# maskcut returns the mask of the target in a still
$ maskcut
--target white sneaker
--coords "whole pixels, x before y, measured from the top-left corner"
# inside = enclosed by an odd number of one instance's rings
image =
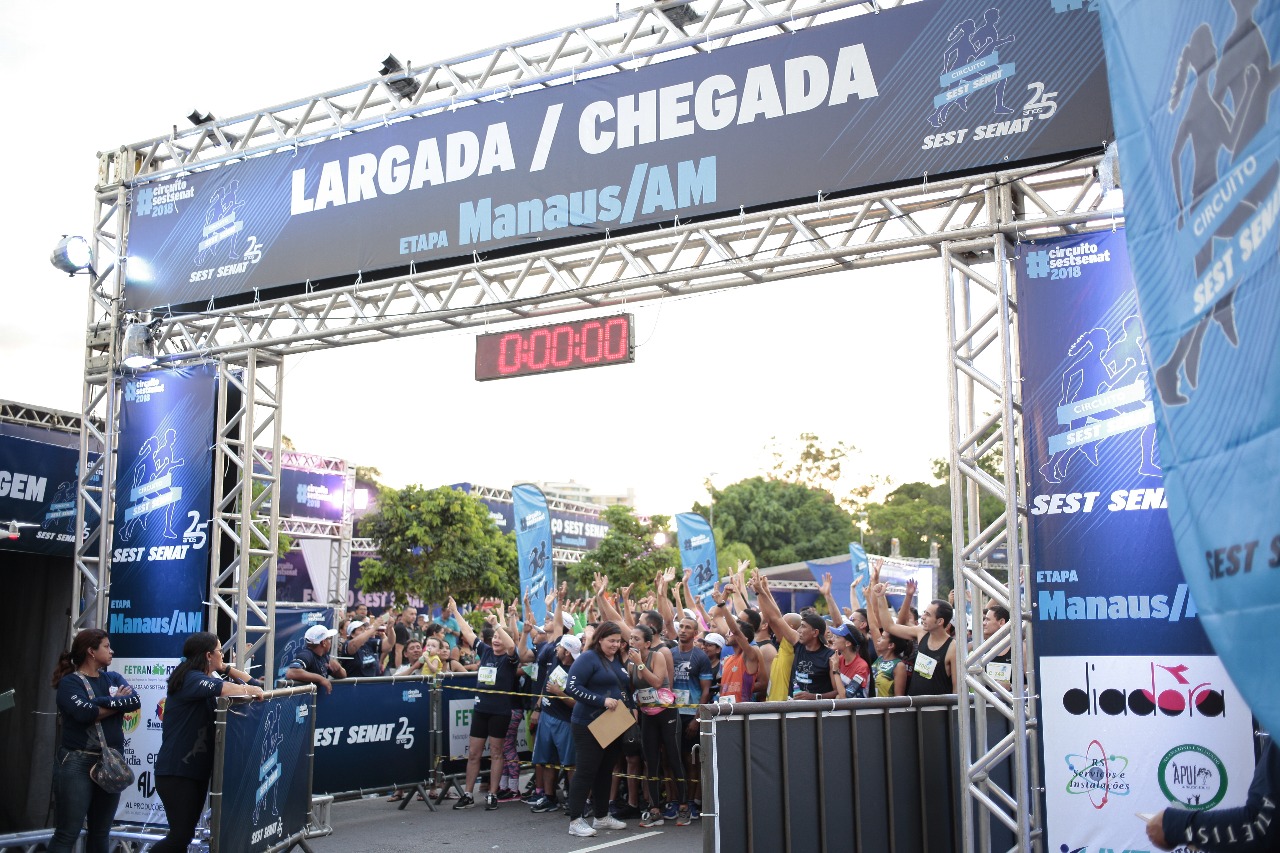
[[[592,837],[597,835],[597,831],[588,823],[585,818],[578,818],[571,821],[569,828],[569,834],[578,837]]]
[[[627,828],[626,823],[612,816],[608,815],[604,817],[598,817],[594,819],[592,825],[594,829],[617,830],[622,830]]]

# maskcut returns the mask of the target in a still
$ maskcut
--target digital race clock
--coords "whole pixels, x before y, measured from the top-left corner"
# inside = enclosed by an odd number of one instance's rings
[[[477,381],[634,362],[634,352],[632,316],[627,314],[610,316],[482,335],[476,338],[475,377]]]

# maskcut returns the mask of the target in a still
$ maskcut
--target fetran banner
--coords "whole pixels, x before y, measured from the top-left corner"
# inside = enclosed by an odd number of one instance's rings
[[[1173,806],[1196,809],[1243,801],[1252,769],[1250,712],[1210,647],[1194,601],[1179,569],[1170,527],[1149,387],[1151,375],[1123,229],[1023,244],[1017,262],[1027,494],[1030,514],[1029,558],[1041,710],[1048,849],[1148,849],[1144,824],[1133,816]]]
[[[698,513],[680,513],[675,516],[682,567],[691,572],[690,591],[701,600],[708,610],[713,604],[713,590],[719,577],[715,538],[709,522]]]
[[[546,240],[599,239],[607,232],[823,196],[1101,148],[1112,137],[1098,22],[1079,0],[1050,0],[992,5],[943,0],[863,15],[732,46],[700,45],[695,55],[590,77],[381,126],[136,187],[129,210],[128,300],[131,308],[208,302],[212,298],[453,258]]]
[[[116,654],[123,658],[181,658],[182,645],[189,634],[203,630],[209,575],[208,525],[212,504],[212,464],[216,411],[216,365],[202,364],[191,367],[143,373],[124,380],[118,443],[108,628]]]
[[[1280,116],[1272,112],[1280,77],[1280,7],[1270,3],[1170,3],[1115,0],[1103,5],[1105,28],[1133,264],[1144,323],[1169,515],[1178,556],[1204,628],[1256,714],[1272,732],[1280,729],[1280,682],[1258,675],[1258,626],[1271,625],[1280,613],[1280,525],[1275,508],[1280,505],[1280,302],[1277,215],[1280,211]]]
[[[545,598],[554,583],[552,555],[552,540],[551,517],[545,496],[537,486],[530,484],[521,484],[513,487],[514,515],[516,522],[516,543],[518,555],[521,596],[528,595],[536,624],[545,624],[547,614]]]

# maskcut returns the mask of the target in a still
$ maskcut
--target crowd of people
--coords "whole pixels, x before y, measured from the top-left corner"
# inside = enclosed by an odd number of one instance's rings
[[[633,586],[614,587],[599,573],[585,596],[571,597],[565,584],[545,597],[547,619],[536,623],[530,601],[478,603],[485,617],[477,630],[451,597],[436,620],[428,620],[413,607],[373,616],[360,604],[342,617],[337,628],[311,626],[285,677],[330,692],[334,678],[476,672],[476,705],[471,713],[467,765],[454,809],[474,808],[484,750],[492,757],[481,801],[487,811],[519,800],[536,813],[568,813],[570,835],[588,837],[638,818],[639,827],[688,826],[701,815],[696,706],[708,703],[860,698],[954,693],[959,685],[950,602],[933,599],[918,612],[910,584],[901,607],[892,609],[875,563],[864,596],[855,580],[849,601],[864,606],[841,609],[834,600],[829,574],[818,587],[826,607],[783,613],[762,574],[748,575],[745,561],[703,601],[672,568],[656,575],[650,594],[633,596]],[[112,652],[105,632],[91,628],[78,634],[53,677],[64,728],[56,778],[57,831],[50,850],[69,849],[88,817],[90,851],[104,850],[118,799],[90,781],[89,770],[105,745],[118,748],[123,739],[120,718],[139,703],[123,677],[108,670]],[[154,850],[182,849],[192,836],[207,793],[212,764],[214,699],[219,696],[262,697],[262,685],[224,661],[217,636],[200,632],[187,639],[182,662],[169,679],[162,747],[156,761],[156,787],[169,817],[170,833]],[[533,773],[524,786],[516,742],[526,719],[533,746]],[[983,632],[989,638],[1010,618],[1006,609],[994,604],[984,613]],[[623,721],[612,738],[598,737],[594,725],[604,714]]]
[[[535,813],[567,812],[573,836],[593,836],[601,829],[621,829],[632,818],[644,829],[670,822],[685,827],[699,818],[702,801],[695,750],[699,735],[696,713],[698,704],[950,694],[957,690],[952,603],[935,599],[917,610],[911,585],[900,607],[891,608],[877,561],[864,594],[855,580],[847,609],[836,606],[829,574],[818,587],[826,607],[783,613],[763,575],[748,576],[745,562],[714,588],[708,602],[691,592],[688,572],[681,580],[673,568],[656,575],[650,594],[635,597],[632,586],[611,587],[608,576],[598,574],[584,596],[571,598],[565,585],[545,597],[547,619],[538,625],[528,601],[478,603],[485,616],[479,633],[451,598],[434,621],[412,607],[374,617],[360,604],[342,617],[336,629],[314,626],[286,676],[330,690],[333,677],[476,672],[478,689],[470,724],[467,767],[454,809],[496,809],[503,803],[522,801]],[[591,723],[621,704],[635,724],[606,745],[592,732]],[[533,773],[523,787],[516,741],[526,719],[533,746]],[[1004,608],[993,604],[983,616],[984,635],[991,636],[1010,616]],[[480,801],[476,789],[485,749],[493,757]],[[391,800],[412,795],[396,791]]]

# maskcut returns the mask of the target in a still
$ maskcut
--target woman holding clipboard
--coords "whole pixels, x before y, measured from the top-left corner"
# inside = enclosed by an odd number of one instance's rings
[[[576,770],[569,789],[568,812],[571,819],[569,834],[578,837],[596,836],[598,829],[625,829],[627,824],[607,814],[612,772],[622,748],[621,733],[626,727],[614,727],[613,737],[602,744],[590,725],[604,714],[630,715],[623,700],[623,689],[628,680],[620,652],[623,641],[622,630],[616,622],[604,622],[598,626],[588,647],[576,660],[569,671],[565,692],[576,700],[571,719],[577,761]],[[590,793],[595,818],[589,825],[584,815],[585,801]]]

